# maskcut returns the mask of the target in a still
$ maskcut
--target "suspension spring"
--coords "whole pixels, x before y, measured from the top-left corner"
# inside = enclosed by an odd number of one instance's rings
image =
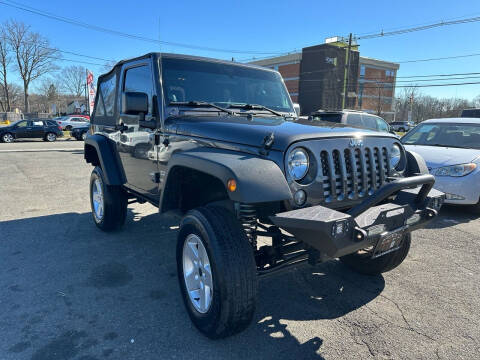
[[[257,240],[256,242],[257,236],[256,232],[257,230],[257,225],[256,210],[254,205],[249,204],[239,203],[238,206],[238,217],[251,244],[254,249],[258,248],[257,247]]]

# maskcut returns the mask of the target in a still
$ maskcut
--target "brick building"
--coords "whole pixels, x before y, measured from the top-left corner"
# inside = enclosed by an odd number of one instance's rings
[[[303,115],[307,115],[312,111],[319,109],[331,110],[342,108],[344,81],[344,71],[346,59],[346,52],[345,47],[330,43],[305,48],[300,52],[250,62],[254,64],[271,68],[279,71],[283,78],[293,101],[300,103]],[[353,108],[373,113],[379,113],[388,120],[393,120],[394,91],[397,71],[400,64],[360,56],[356,46],[351,52],[350,67],[350,77],[348,83],[346,108]]]
[[[395,89],[396,75],[399,68],[399,64],[360,56],[359,65],[358,83],[357,94],[357,101],[356,108],[381,115],[388,120],[393,120],[394,112],[393,105],[394,107]]]

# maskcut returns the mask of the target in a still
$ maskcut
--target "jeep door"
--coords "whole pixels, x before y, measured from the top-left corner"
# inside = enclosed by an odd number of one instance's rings
[[[152,114],[154,89],[152,71],[150,59],[145,59],[132,62],[124,65],[121,76],[119,94],[120,105],[119,110],[119,123],[124,125],[124,128],[120,135],[117,143],[117,147],[126,177],[127,181],[127,186],[145,196],[158,201],[158,172],[155,142],[155,129],[150,129],[139,125],[140,116],[127,114],[122,113],[122,95],[126,92],[136,92],[148,94],[148,112],[145,116],[145,120],[148,121],[154,119]]]

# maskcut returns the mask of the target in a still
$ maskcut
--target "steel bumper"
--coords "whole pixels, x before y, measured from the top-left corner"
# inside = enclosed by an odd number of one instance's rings
[[[277,214],[271,217],[273,223],[324,254],[333,258],[343,256],[378,244],[379,240],[395,233],[407,233],[424,226],[427,222],[436,217],[444,201],[445,194],[432,188],[435,181],[433,175],[419,175],[391,181],[361,203],[346,212],[336,211],[320,205]]]

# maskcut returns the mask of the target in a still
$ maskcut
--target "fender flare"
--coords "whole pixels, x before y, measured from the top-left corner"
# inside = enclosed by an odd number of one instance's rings
[[[204,148],[188,151],[174,153],[169,161],[165,179],[165,186],[160,198],[161,209],[163,208],[165,191],[168,191],[168,183],[175,180],[169,176],[174,168],[179,167],[183,167],[199,171],[218,178],[226,188],[228,180],[233,179],[238,183],[235,192],[226,191],[231,201],[246,203],[255,203],[281,201],[291,199],[292,195],[283,173],[279,166],[272,160],[266,159],[243,153],[219,149]]]
[[[419,154],[415,152],[406,150],[405,153],[406,153],[407,163],[407,175],[410,176],[421,174],[429,174],[429,171],[426,163],[423,157]]]
[[[87,136],[84,145],[84,157],[87,162],[93,165],[100,165],[105,175],[105,182],[109,185],[121,185],[126,183],[126,178],[118,153],[115,149],[116,145],[114,141],[105,136],[97,134]],[[95,149],[97,157],[96,159],[91,152],[91,148]],[[96,164],[97,160],[98,157],[98,163]]]

